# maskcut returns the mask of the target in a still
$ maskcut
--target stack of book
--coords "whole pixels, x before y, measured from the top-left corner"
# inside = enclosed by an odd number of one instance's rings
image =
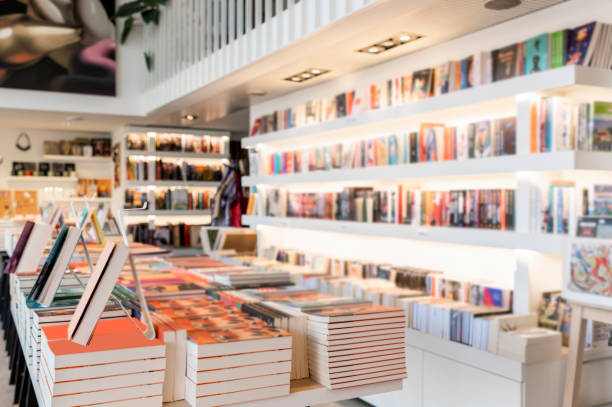
[[[204,318],[200,321],[207,329],[188,331],[187,354],[187,377],[185,389],[185,399],[192,407],[208,407],[232,404],[289,395],[292,337],[285,331],[267,326],[260,321],[247,317],[241,312],[224,317],[212,317]]]
[[[401,308],[387,307],[365,304],[333,307],[308,312],[309,365],[311,377],[321,384],[331,389],[338,389],[380,382],[402,379],[406,377],[405,348],[405,315]]]
[[[260,286],[291,285],[291,277],[289,272],[281,270],[267,270],[257,271],[250,269],[238,269],[234,266],[233,269],[212,272],[204,271],[201,275],[206,278],[217,283],[235,288],[255,287]]]
[[[49,326],[42,329],[40,388],[45,407],[62,407],[88,405],[98,405],[140,407],[162,406],[162,387],[165,365],[165,347],[160,340],[149,340],[139,331],[142,325],[127,318],[118,319],[101,321],[93,333],[91,341],[88,346],[81,346],[66,339],[68,335],[68,325]]]

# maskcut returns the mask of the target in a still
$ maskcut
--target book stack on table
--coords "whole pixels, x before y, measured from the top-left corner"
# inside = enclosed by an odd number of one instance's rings
[[[192,407],[203,407],[225,405],[289,395],[289,389],[291,365],[291,336],[282,330],[267,326],[260,321],[239,312],[233,315],[207,318],[204,322],[211,327],[207,330],[188,331],[187,354],[187,376],[185,392],[185,399]]]
[[[165,346],[160,340],[149,340],[141,333],[142,325],[127,318],[100,321],[95,329],[90,342],[87,346],[82,346],[68,340],[68,325],[60,325],[43,327],[42,332],[40,388],[45,407],[67,407],[89,405],[101,405],[117,407],[143,407],[162,406],[162,387],[165,365]]]
[[[368,304],[358,304],[324,308],[314,311],[307,311],[308,317],[309,365],[311,377],[321,384],[331,389],[338,389],[406,378],[405,343],[405,332],[406,328],[404,311],[400,308],[380,306]]]

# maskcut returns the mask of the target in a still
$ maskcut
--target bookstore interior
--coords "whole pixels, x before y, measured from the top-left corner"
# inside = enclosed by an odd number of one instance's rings
[[[612,405],[612,47],[612,0],[1,0],[0,5],[0,346],[0,405],[26,407],[306,407],[313,406],[438,407],[580,407]]]

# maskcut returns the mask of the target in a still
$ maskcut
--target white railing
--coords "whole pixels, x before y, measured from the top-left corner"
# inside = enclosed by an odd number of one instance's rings
[[[204,86],[277,50],[377,0],[170,0],[168,7],[164,8],[159,27],[145,26],[143,41],[143,51],[153,53],[153,70],[146,76],[143,102],[145,111],[150,112]]]

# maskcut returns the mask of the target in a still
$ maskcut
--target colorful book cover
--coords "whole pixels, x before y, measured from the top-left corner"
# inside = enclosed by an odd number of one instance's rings
[[[14,273],[20,260],[30,235],[34,227],[34,222],[27,221],[24,226],[21,233],[18,241],[15,247],[9,260],[6,265],[4,270],[4,274],[10,274]]]
[[[412,88],[413,80],[412,74],[403,77],[402,80],[402,99],[403,103],[408,103],[411,99]]]
[[[236,313],[236,316],[206,318],[199,321],[196,320],[192,321],[192,328],[188,330],[187,334],[190,340],[200,345],[245,341],[250,340],[266,339],[291,336],[290,334],[280,329],[266,325],[258,319],[247,315],[243,313]]]
[[[461,60],[461,89],[469,88],[473,86],[473,80],[474,79],[470,80],[471,73],[472,75],[473,56],[469,56]]]
[[[365,166],[368,167],[372,167],[376,166],[376,147],[375,140],[370,139],[366,141],[366,151]]]
[[[346,102],[347,96],[345,93],[342,93],[336,96],[336,117],[341,118],[346,116],[347,114]]]
[[[549,51],[548,46],[549,38],[549,34],[545,33],[537,36],[525,41],[525,52],[523,70],[523,74],[529,74],[542,71],[548,69],[549,59]]]
[[[383,136],[375,139],[375,147],[376,155],[375,166],[383,166],[388,165],[388,147],[386,137]]]
[[[502,133],[503,141],[503,146],[502,151],[503,155],[512,155],[516,154],[516,117],[511,117],[509,118],[505,118],[501,120]]]
[[[488,120],[484,121],[475,123],[474,148],[474,158],[483,158],[491,156],[491,133],[490,122]]]
[[[581,65],[585,63],[585,58],[596,26],[596,22],[592,22],[587,24],[577,27],[571,32],[568,47],[567,55],[565,65]]]
[[[612,263],[612,254],[609,244],[603,243],[576,243],[572,244],[571,250],[570,269],[570,278],[568,282],[568,287],[571,291],[606,296],[612,296],[612,270],[609,268]]]
[[[594,197],[593,201],[594,211],[594,215],[599,216],[612,216],[612,185],[594,185]]]
[[[412,85],[411,100],[420,100],[428,97],[430,92],[432,80],[432,69],[430,68],[428,69],[420,70],[413,73],[413,80]]]
[[[550,54],[551,58],[551,62],[550,64],[551,68],[556,68],[564,66],[567,58],[568,40],[571,30],[565,29],[551,33],[551,50]]]
[[[497,81],[515,77],[517,72],[518,56],[518,44],[515,44],[508,46],[492,51],[493,65],[493,81]]]
[[[397,165],[398,163],[398,159],[400,152],[399,152],[397,136],[393,134],[388,137],[388,164],[391,165]]]
[[[592,120],[591,124],[592,128],[592,150],[597,151],[612,151],[612,102],[607,102],[595,101],[592,105]]]

